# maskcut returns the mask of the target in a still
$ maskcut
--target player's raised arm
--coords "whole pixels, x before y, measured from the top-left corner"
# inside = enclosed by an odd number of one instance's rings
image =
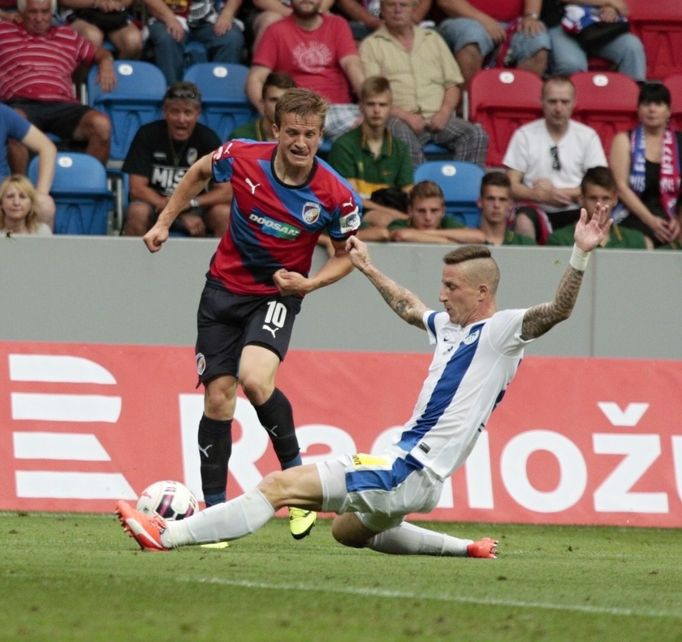
[[[366,276],[379,292],[391,308],[405,321],[421,329],[425,329],[423,322],[423,314],[429,309],[422,301],[411,292],[385,275],[372,264],[366,244],[354,236],[348,239],[346,247],[354,266]]]
[[[144,235],[143,240],[150,252],[156,252],[160,250],[164,242],[168,239],[170,227],[180,213],[189,207],[191,199],[195,198],[205,187],[211,178],[212,174],[212,154],[207,154],[195,162],[187,171],[178,185],[152,228]]]
[[[574,307],[591,251],[604,242],[612,223],[607,206],[598,205],[590,221],[585,208],[581,210],[580,218],[576,225],[574,236],[575,242],[569,264],[559,284],[553,301],[537,305],[528,309],[524,316],[521,335],[523,339],[530,339],[538,337],[550,330],[553,326],[569,317]]]

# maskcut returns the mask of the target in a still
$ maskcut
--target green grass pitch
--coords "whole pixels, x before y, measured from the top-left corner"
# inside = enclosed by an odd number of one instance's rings
[[[553,527],[530,525],[430,524],[455,535],[474,538],[490,534],[501,540],[498,560],[390,556],[338,546],[331,537],[329,520],[321,520],[310,537],[297,543],[289,535],[286,522],[277,518],[252,536],[219,551],[190,547],[168,553],[143,553],[123,533],[113,515],[13,513],[0,513],[0,639],[15,642],[42,641],[305,642],[541,641],[599,642],[682,641],[682,530],[591,527]]]

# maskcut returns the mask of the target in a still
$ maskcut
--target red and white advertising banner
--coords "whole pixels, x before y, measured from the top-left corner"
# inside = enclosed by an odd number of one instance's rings
[[[438,507],[426,517],[437,520],[682,527],[682,363],[678,361],[527,357],[465,465],[447,482]],[[196,432],[203,405],[202,389],[196,389],[193,348],[0,342],[0,510],[111,511],[116,499],[133,500],[151,482],[162,479],[181,479],[201,498]],[[278,384],[293,404],[304,463],[343,453],[379,452],[394,438],[410,414],[431,355],[355,352],[291,351],[281,369]],[[279,466],[249,401],[238,399],[227,493],[233,497],[257,484],[263,475]]]

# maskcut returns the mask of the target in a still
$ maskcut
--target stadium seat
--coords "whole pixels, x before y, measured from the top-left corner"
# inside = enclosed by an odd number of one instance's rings
[[[672,120],[678,130],[682,130],[682,70],[680,73],[672,74],[664,79],[664,83],[671,93],[672,109]]]
[[[488,134],[490,140],[486,162],[488,166],[501,166],[510,138],[516,128],[541,116],[541,99],[542,81],[536,74],[521,70],[484,69],[480,71],[471,79],[468,92],[468,107],[467,112],[469,120],[479,123]]]
[[[452,153],[446,147],[439,145],[435,143],[427,143],[423,148],[423,152],[426,159],[431,160],[441,160],[448,159],[452,158]]]
[[[54,227],[54,234],[93,235],[107,235],[109,228],[109,217],[114,205],[113,193],[108,189],[106,169],[99,160],[89,154],[72,152],[58,152],[55,164],[55,174],[50,193],[56,204]],[[29,164],[28,177],[35,183],[37,178],[39,159],[36,155]]]
[[[195,64],[208,62],[208,52],[205,46],[200,42],[193,40],[192,41],[186,42],[184,46],[184,52],[185,66],[189,67]]]
[[[199,63],[188,68],[184,75],[184,80],[195,83],[199,88],[202,94],[202,113],[199,121],[213,129],[222,140],[226,140],[233,129],[242,124],[256,118],[258,114],[253,108],[245,92],[245,85],[249,70],[247,66],[239,64],[221,63]]]
[[[462,161],[428,161],[418,166],[415,170],[414,177],[415,183],[425,180],[429,180],[438,184],[443,191],[445,197],[446,215],[453,217],[470,227],[478,227],[480,219],[480,213],[476,202],[479,197],[481,180],[485,172],[481,167],[473,163]]]
[[[92,107],[106,113],[110,118],[112,125],[112,135],[110,157],[112,161],[120,161],[124,159],[131,142],[140,126],[149,122],[161,118],[161,107],[167,84],[164,75],[158,67],[148,62],[138,61],[116,60],[114,64],[116,79],[116,87],[110,92],[103,92],[96,81],[97,71],[96,67],[91,68],[88,74],[87,84],[88,104]]]
[[[662,80],[667,76],[682,70],[682,3],[678,0],[628,0],[628,5],[630,12],[629,18],[632,32],[642,40],[646,54],[647,64],[647,80]]]
[[[637,123],[637,102],[640,88],[635,81],[625,75],[615,72],[588,72],[575,72],[571,77],[576,89],[576,103],[573,118],[594,128],[599,135],[605,152],[608,158],[612,139],[617,132],[630,130]]]

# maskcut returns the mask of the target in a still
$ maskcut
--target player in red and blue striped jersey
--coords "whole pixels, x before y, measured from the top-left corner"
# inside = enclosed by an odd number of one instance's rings
[[[313,251],[322,232],[327,232],[332,240],[343,241],[356,230],[360,220],[358,209],[359,198],[350,185],[323,161],[316,159],[304,183],[293,186],[282,181],[275,168],[280,143],[234,140],[226,143],[213,154],[213,178],[220,182],[231,181],[234,193],[229,231],[222,239],[210,268],[209,277],[221,281],[229,291],[240,294],[271,294],[279,292],[272,275],[281,268],[307,276],[310,270]]]
[[[361,226],[360,197],[334,170],[315,156],[321,142],[327,103],[316,94],[304,89],[289,89],[278,101],[273,129],[278,142],[228,141],[213,153],[200,159],[188,170],[155,224],[143,238],[149,250],[156,253],[167,239],[170,225],[210,180],[232,183],[233,196],[229,226],[212,260],[199,307],[196,355],[198,376],[205,387],[204,412],[199,428],[202,486],[206,505],[224,502],[228,463],[231,452],[231,424],[235,409],[237,385],[241,386],[269,435],[283,470],[301,464],[291,405],[285,395],[275,385],[276,374],[288,348],[294,321],[304,295],[343,278],[353,268],[344,244]],[[296,538],[305,537],[315,524],[316,513],[291,507],[289,515],[292,535]],[[316,241],[322,232],[328,234],[335,252],[315,275],[309,274]]]

